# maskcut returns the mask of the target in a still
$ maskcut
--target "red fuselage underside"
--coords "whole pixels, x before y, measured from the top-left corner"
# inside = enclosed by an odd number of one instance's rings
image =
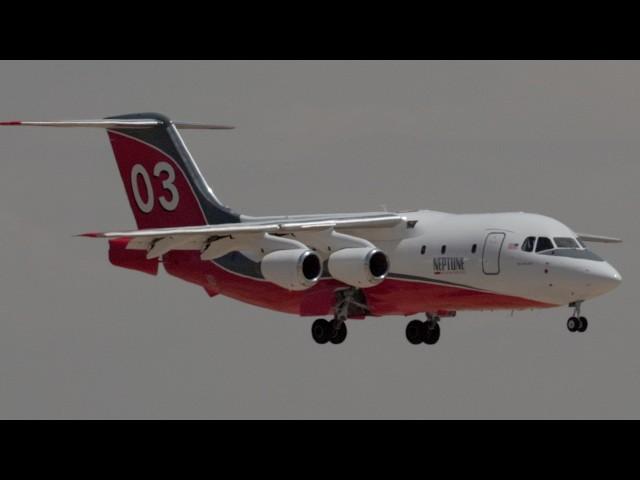
[[[305,316],[324,316],[332,313],[335,302],[335,289],[346,285],[332,279],[323,279],[310,289],[302,291],[289,291],[266,281],[236,274],[221,268],[213,262],[200,260],[198,253],[189,251],[173,251],[163,257],[163,263],[168,273],[189,282],[202,286],[210,295],[221,294],[243,302],[278,311]],[[527,299],[458,287],[418,281],[410,281],[387,278],[379,285],[364,290],[370,314],[375,316],[390,315],[408,315],[420,312],[471,310],[484,310],[546,308],[555,306]]]

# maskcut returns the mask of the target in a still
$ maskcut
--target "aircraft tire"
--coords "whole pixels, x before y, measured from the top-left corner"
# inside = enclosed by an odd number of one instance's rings
[[[567,321],[567,329],[571,332],[577,332],[580,325],[580,320],[576,317],[571,316]]]
[[[312,337],[316,343],[321,344],[325,344],[331,340],[332,333],[332,328],[330,324],[327,320],[321,318],[314,321],[311,328]]]
[[[330,329],[332,333],[332,336],[330,340],[331,344],[339,344],[343,343],[347,336],[347,329],[345,321],[341,323],[340,327],[336,328],[335,326],[337,322],[336,320],[332,320],[329,324]]]
[[[423,340],[425,344],[432,345],[437,343],[440,337],[440,327],[438,323],[434,323],[433,325],[429,325],[427,321],[424,327],[424,340]]]
[[[405,330],[407,340],[412,344],[415,345],[421,344],[424,338],[423,333],[425,329],[424,323],[421,321],[416,319],[411,321],[407,324],[406,331]]]
[[[578,332],[582,332],[581,333],[586,331],[588,327],[588,322],[586,317],[580,317],[579,320],[579,325],[577,329]]]

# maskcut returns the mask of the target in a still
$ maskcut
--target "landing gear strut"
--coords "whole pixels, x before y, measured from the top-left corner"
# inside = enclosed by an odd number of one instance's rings
[[[329,342],[333,344],[339,344],[343,343],[347,336],[347,331],[346,322],[351,310],[351,315],[368,311],[367,306],[362,302],[358,296],[358,290],[354,288],[347,288],[336,291],[336,306],[334,307],[335,317],[330,321],[319,319],[315,320],[312,325],[312,336],[315,341],[320,344],[325,344]]]
[[[440,328],[439,323],[440,317],[427,313],[427,320],[423,322],[417,319],[409,322],[406,328],[406,335],[407,339],[411,344],[416,345],[423,343],[430,345],[437,343],[440,337]]]
[[[580,316],[580,309],[582,301],[571,303],[569,306],[574,308],[573,314],[567,321],[567,329],[571,332],[585,332],[588,327],[588,322],[586,317]]]

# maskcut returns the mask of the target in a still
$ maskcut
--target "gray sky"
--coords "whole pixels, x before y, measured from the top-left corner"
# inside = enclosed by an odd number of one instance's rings
[[[256,215],[345,211],[425,208],[456,212],[530,211],[550,215],[579,231],[624,237],[625,244],[593,247],[621,272],[624,284],[609,294],[584,304],[590,324],[586,334],[570,334],[565,326],[569,308],[521,312],[464,312],[442,322],[442,338],[435,347],[413,347],[404,339],[405,317],[388,317],[349,322],[349,336],[342,346],[317,346],[310,337],[310,320],[264,310],[221,297],[209,298],[203,290],[162,273],[156,278],[110,266],[105,242],[71,237],[83,231],[135,227],[105,132],[91,129],[0,129],[0,418],[622,418],[640,418],[640,322],[636,312],[640,261],[637,249],[640,159],[640,62],[71,62],[0,62],[2,119],[89,118],[140,111],[158,111],[183,121],[208,121],[237,125],[232,132],[184,132],[185,140],[218,197],[239,212]]]

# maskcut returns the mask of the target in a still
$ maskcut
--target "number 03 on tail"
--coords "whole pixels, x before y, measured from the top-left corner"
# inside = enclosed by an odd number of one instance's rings
[[[573,310],[566,326],[573,332],[584,332],[589,322],[580,312],[583,302],[612,290],[621,283],[621,275],[607,262],[587,248],[587,242],[618,243],[620,239],[578,233],[551,217],[521,212],[474,214],[452,214],[427,210],[394,213],[376,212],[255,217],[241,214],[222,204],[208,185],[178,132],[185,129],[230,129],[225,126],[176,122],[158,113],[138,113],[93,120],[37,122],[4,122],[0,125],[67,127],[94,127],[106,129],[138,229],[82,234],[108,240],[110,263],[156,276],[160,263],[169,274],[203,288],[210,297],[221,294],[249,304],[304,317],[319,317],[311,325],[312,338],[319,344],[341,344],[347,336],[346,320],[392,315],[425,315],[425,320],[410,320],[404,333],[411,344],[435,344],[440,338],[440,319],[454,317],[460,311],[489,310],[514,310],[568,306]]]

